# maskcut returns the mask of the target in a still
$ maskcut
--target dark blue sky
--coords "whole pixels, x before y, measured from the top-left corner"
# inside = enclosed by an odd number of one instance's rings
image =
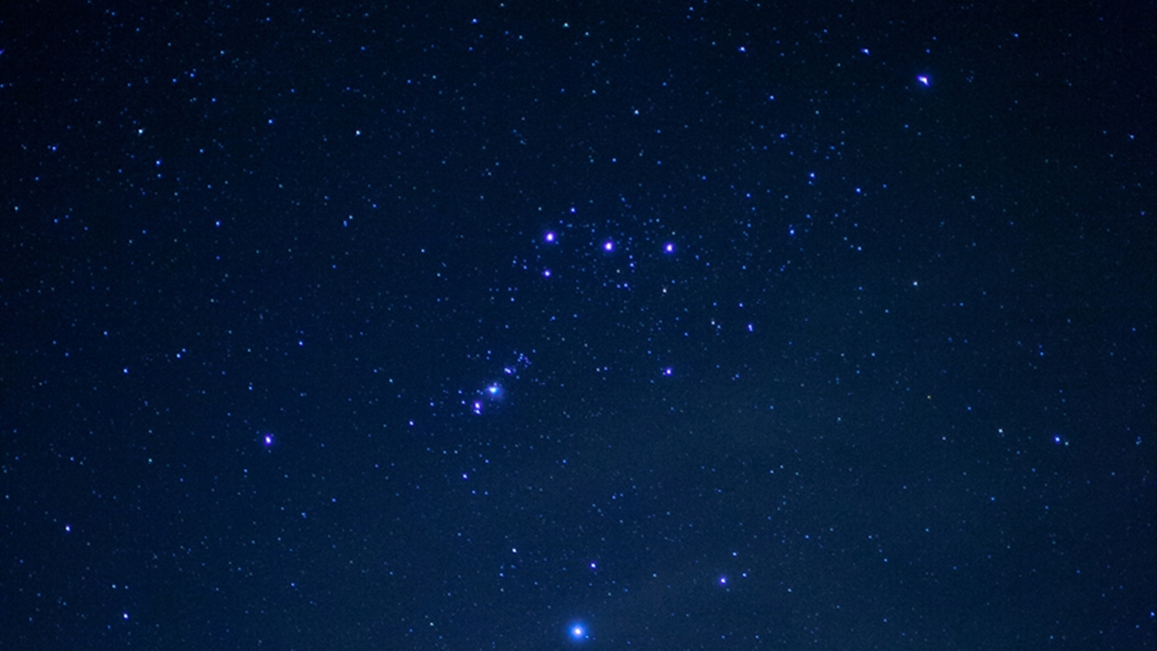
[[[321,4],[35,5],[0,18],[0,423],[0,648],[287,649],[1136,649],[1157,647],[1154,305],[1154,12],[1129,3],[908,4],[700,2]]]

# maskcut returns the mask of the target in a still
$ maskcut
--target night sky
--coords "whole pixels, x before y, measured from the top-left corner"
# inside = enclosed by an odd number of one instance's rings
[[[1156,178],[1157,10],[1148,2],[923,3],[549,2],[502,3],[175,3],[47,2],[2,10],[0,40],[0,647],[7,649],[1157,649]]]

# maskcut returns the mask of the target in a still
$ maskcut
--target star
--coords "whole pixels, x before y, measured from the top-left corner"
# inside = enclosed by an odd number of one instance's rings
[[[570,625],[568,632],[570,638],[574,641],[580,641],[586,639],[588,636],[586,627],[580,623],[575,623]]]

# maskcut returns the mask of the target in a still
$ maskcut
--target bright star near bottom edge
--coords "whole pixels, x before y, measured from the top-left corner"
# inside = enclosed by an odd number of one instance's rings
[[[569,635],[572,640],[581,640],[587,637],[586,627],[581,624],[572,624],[569,629]]]

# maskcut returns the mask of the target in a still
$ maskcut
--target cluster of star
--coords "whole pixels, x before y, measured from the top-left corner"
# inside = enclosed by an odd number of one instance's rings
[[[604,238],[598,244],[598,249],[605,255],[610,255],[616,253],[619,247],[617,239],[611,238]],[[559,231],[553,230],[546,230],[542,236],[542,242],[547,245],[558,245],[561,241],[561,237]],[[669,256],[676,254],[676,246],[674,242],[670,241],[664,241],[661,246],[662,253]],[[554,272],[550,267],[544,266],[541,271],[541,276],[548,279],[554,277]],[[572,215],[575,211],[572,208]]]
[[[481,392],[481,396],[472,402],[471,409],[474,414],[479,415],[483,413],[486,402],[500,401],[503,397],[504,393],[503,388],[500,384],[495,383],[489,385]]]
[[[530,365],[530,358],[524,353],[515,353],[517,359],[503,367],[503,381],[492,382],[475,391],[459,391],[466,396],[462,400],[462,404],[473,415],[480,416],[492,411],[497,404],[503,402],[509,385],[518,379],[519,372]],[[588,255],[592,250],[601,256],[612,257],[627,254],[630,268],[634,269],[634,256],[629,252],[631,237],[595,237],[593,227],[589,238],[583,237]],[[565,225],[559,229],[549,229],[542,231],[538,244],[558,251],[564,250],[563,241],[572,239],[564,230],[582,230],[574,225]],[[556,273],[547,260],[540,256],[536,261],[522,260],[521,267],[530,271],[536,264],[543,279],[553,279]],[[659,239],[659,250],[663,256],[675,256],[678,249],[676,242],[671,239]],[[676,371],[667,365],[659,370],[660,375],[670,377]],[[585,249],[581,246],[574,250],[581,252]],[[626,248],[619,245],[625,240],[627,244]],[[576,214],[576,209],[572,208],[570,214]]]

